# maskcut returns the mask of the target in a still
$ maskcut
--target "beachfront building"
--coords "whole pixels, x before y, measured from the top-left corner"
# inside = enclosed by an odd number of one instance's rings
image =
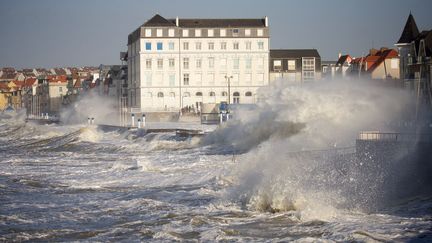
[[[269,33],[268,18],[256,19],[185,19],[181,18],[167,19],[157,14],[133,32],[128,37],[128,102],[131,112],[172,111],[178,112],[180,108],[188,107],[199,110],[200,104],[225,102],[245,104],[254,103],[257,99],[256,94],[259,87],[268,85],[269,70],[268,66],[269,58]]]
[[[270,82],[279,79],[283,79],[295,83],[300,83],[306,81],[310,81],[317,80],[321,79],[321,57],[316,49],[278,49],[276,50],[270,50],[269,74],[269,78]]]

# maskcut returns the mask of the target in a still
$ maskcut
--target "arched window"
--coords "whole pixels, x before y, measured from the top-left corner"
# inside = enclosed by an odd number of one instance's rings
[[[185,92],[184,94],[183,92],[183,97],[190,97],[190,93],[189,92]]]
[[[196,96],[202,96],[202,92],[198,92],[197,91]]]
[[[211,92],[210,91],[209,96],[215,96],[215,92]]]
[[[249,91],[245,93],[245,96],[252,96],[252,92]]]
[[[157,95],[158,98],[163,98],[164,96],[163,92],[158,92]]]
[[[240,93],[238,92],[234,92],[233,95],[234,96],[233,99],[233,103],[235,104],[239,104],[240,102]]]
[[[224,90],[221,94],[223,95],[221,96],[227,96],[227,92],[225,91]]]

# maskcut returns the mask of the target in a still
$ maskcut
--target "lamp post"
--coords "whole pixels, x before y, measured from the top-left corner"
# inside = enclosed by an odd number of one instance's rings
[[[232,77],[234,76],[229,76],[225,75],[226,80],[227,78],[228,92],[228,107],[230,104],[230,79],[234,78]]]

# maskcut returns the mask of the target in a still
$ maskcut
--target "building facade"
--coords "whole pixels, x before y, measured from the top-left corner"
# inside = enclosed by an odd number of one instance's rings
[[[199,109],[200,104],[225,102],[232,103],[253,103],[257,101],[256,92],[259,87],[268,85],[269,39],[268,19],[213,19],[166,19],[159,15],[156,15],[128,36],[128,105],[132,112],[175,111],[185,107],[191,107]]]
[[[317,80],[321,79],[321,57],[316,49],[280,49],[276,50],[270,50],[270,58],[269,67],[270,73],[269,78],[271,82],[278,79],[282,79],[294,82],[300,83],[300,82]]]

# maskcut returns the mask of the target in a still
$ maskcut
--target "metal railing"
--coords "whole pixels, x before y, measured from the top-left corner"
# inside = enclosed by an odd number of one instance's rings
[[[383,141],[387,141],[408,142],[416,142],[414,141],[422,142],[426,142],[431,143],[432,141],[432,134],[426,133],[407,133],[385,132],[378,132],[372,131],[374,132],[360,132],[358,138],[358,140],[364,140]]]

